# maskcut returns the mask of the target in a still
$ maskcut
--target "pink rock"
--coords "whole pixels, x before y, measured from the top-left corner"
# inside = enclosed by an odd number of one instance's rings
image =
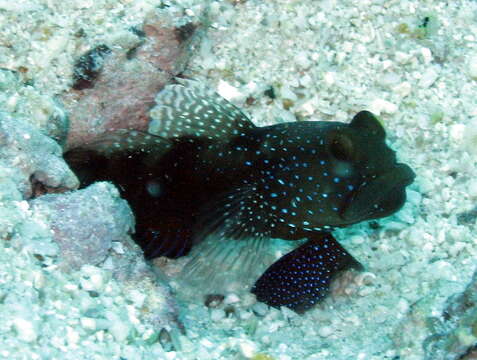
[[[113,48],[110,53],[104,56],[104,61],[98,75],[91,88],[85,88],[81,90],[72,89],[64,95],[62,99],[70,120],[70,128],[66,145],[67,149],[89,142],[102,133],[113,130],[123,128],[142,130],[146,130],[148,123],[148,111],[154,104],[154,97],[174,76],[182,72],[190,55],[190,46],[196,26],[191,23],[178,27],[171,25],[172,21],[156,14],[151,14],[145,19],[142,31],[145,35],[144,40],[136,49]]]

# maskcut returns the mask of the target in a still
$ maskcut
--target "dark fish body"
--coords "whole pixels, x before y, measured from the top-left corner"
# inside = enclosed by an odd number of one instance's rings
[[[187,254],[193,245],[212,235],[240,240],[266,241],[270,237],[288,240],[309,239],[306,243],[273,264],[256,283],[252,290],[259,300],[274,306],[287,306],[299,312],[305,311],[327,294],[330,281],[337,272],[352,267],[359,269],[361,265],[337,243],[330,233],[333,228],[390,215],[401,208],[405,200],[405,187],[413,181],[415,173],[406,165],[397,163],[395,153],[385,143],[385,131],[371,113],[364,111],[357,114],[349,124],[334,122],[307,122],[285,123],[258,128],[238,109],[214,93],[190,81],[187,86],[175,85],[166,88],[157,100],[163,104],[155,111],[159,120],[155,135],[132,131],[125,131],[106,135],[101,141],[67,153],[66,157],[85,185],[93,181],[108,180],[116,184],[136,215],[136,241],[143,247],[147,259],[159,256],[177,257]]]

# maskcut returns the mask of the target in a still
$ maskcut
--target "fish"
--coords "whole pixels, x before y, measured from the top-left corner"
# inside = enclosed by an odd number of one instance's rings
[[[386,144],[386,132],[376,116],[365,110],[358,112],[349,123],[333,121],[308,121],[284,122],[266,126],[256,126],[243,111],[200,82],[181,79],[177,83],[166,86],[156,97],[157,106],[151,110],[152,121],[148,132],[124,129],[105,134],[96,140],[65,152],[64,157],[84,187],[96,181],[111,181],[117,186],[122,197],[128,201],[136,217],[135,240],[142,248],[146,259],[159,257],[178,258],[189,254],[192,248],[210,238],[220,243],[226,239],[239,249],[243,243],[252,244],[255,250],[267,245],[267,239],[284,239],[301,244],[269,266],[250,288],[257,300],[277,308],[284,306],[303,314],[329,294],[331,281],[342,271],[350,269],[362,270],[363,266],[332,236],[333,230],[361,222],[386,217],[398,211],[406,201],[406,188],[414,181],[415,173],[408,165],[398,162],[395,151]],[[248,251],[249,257],[256,251]],[[210,269],[218,273],[222,269]]]

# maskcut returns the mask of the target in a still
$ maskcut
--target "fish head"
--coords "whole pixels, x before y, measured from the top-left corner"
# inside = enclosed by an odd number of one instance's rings
[[[339,214],[343,221],[354,223],[359,221],[386,217],[396,212],[404,205],[406,198],[406,187],[414,181],[415,174],[409,166],[397,161],[396,154],[386,143],[386,137],[385,130],[374,115],[367,111],[361,111],[354,117],[342,139],[337,140],[338,146],[333,141],[331,144],[332,156],[352,164],[357,184],[351,192],[347,194],[345,202],[341,206]]]
[[[318,230],[345,226],[362,221],[384,217],[398,211],[404,204],[406,197],[405,188],[414,181],[415,175],[410,167],[397,161],[395,152],[386,144],[385,130],[373,114],[365,110],[356,115],[349,124],[337,122],[299,122],[285,127],[287,139],[292,139],[290,146],[280,148],[278,157],[280,162],[274,165],[273,179],[269,194],[271,207],[279,221],[293,227]]]

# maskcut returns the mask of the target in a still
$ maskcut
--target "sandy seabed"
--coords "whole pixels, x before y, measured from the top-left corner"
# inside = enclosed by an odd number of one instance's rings
[[[418,177],[408,191],[408,202],[400,212],[372,227],[363,224],[335,232],[336,237],[366,268],[366,275],[354,279],[352,286],[301,317],[286,311],[264,309],[240,294],[228,294],[224,306],[208,310],[201,297],[189,297],[179,310],[187,333],[157,336],[135,315],[141,304],[141,295],[128,296],[119,291],[101,291],[93,301],[107,313],[104,321],[82,311],[90,300],[70,295],[103,270],[87,268],[78,273],[62,275],[41,268],[26,247],[8,245],[5,234],[0,247],[0,359],[243,359],[410,359],[458,359],[458,355],[426,352],[423,343],[436,329],[431,326],[432,319],[440,319],[446,300],[466,287],[475,271],[477,248],[474,208],[477,198],[477,1],[348,1],[278,0],[170,1],[114,0],[90,1],[26,0],[15,2],[0,0],[0,67],[21,74],[21,86],[3,74],[0,83],[0,110],[42,128],[49,121],[54,97],[71,85],[72,65],[77,57],[99,43],[114,43],[115,36],[140,23],[147,13],[158,7],[208,24],[201,31],[201,41],[183,75],[201,80],[250,114],[256,125],[302,120],[332,120],[348,122],[356,112],[366,108],[379,116],[388,133],[388,143],[397,150],[399,159],[413,167]],[[9,226],[20,218],[28,223],[29,203],[10,193],[17,191],[2,184],[0,202],[0,234],[11,233]],[[477,335],[462,329],[459,342],[477,343]],[[117,287],[115,280],[100,280],[101,286]],[[9,178],[7,166],[2,165],[2,182]],[[226,307],[235,303],[236,312],[228,317]],[[273,87],[275,98],[266,95]],[[79,30],[88,35],[78,37]]]

